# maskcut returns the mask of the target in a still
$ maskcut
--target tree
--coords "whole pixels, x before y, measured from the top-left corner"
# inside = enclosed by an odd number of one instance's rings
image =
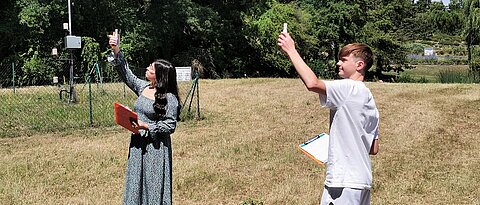
[[[384,79],[383,72],[394,71],[398,73],[410,68],[406,61],[406,50],[402,43],[402,38],[399,31],[404,23],[404,19],[410,17],[411,4],[405,0],[388,1],[387,3],[384,1],[373,1],[368,5],[369,9],[367,23],[362,27],[360,41],[369,45],[373,48],[375,56],[375,68],[374,77],[380,79]],[[370,78],[373,76],[366,76]]]
[[[250,33],[247,37],[249,45],[253,47],[260,56],[260,64],[265,66],[259,71],[263,75],[276,76],[291,76],[295,73],[290,62],[275,44],[282,29],[283,23],[288,23],[289,32],[295,39],[296,43],[304,58],[310,59],[313,48],[317,44],[316,39],[312,34],[312,28],[310,24],[311,15],[303,10],[294,2],[285,4],[274,1],[270,4],[270,8],[258,17],[254,16],[246,17],[244,21],[247,27],[246,33]]]
[[[360,30],[365,25],[367,16],[364,8],[365,4],[360,3],[353,1],[350,2],[346,1],[322,1],[314,4],[310,11],[313,15],[314,28],[317,40],[319,39],[321,50],[324,50],[330,58],[326,63],[330,62],[330,66],[326,68],[334,71],[329,74],[338,73],[338,67],[334,66],[338,59],[337,53],[338,54],[340,47],[347,44],[358,40]]]
[[[473,74],[480,78],[480,62],[474,61],[474,56],[472,56],[472,52],[475,45],[480,45],[480,0],[464,0],[464,10],[466,18],[465,35],[467,46],[468,58],[469,66]]]

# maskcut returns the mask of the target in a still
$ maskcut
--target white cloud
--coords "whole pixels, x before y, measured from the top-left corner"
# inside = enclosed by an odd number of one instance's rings
[[[447,6],[450,4],[450,0],[432,0],[432,2],[443,2],[444,5]],[[414,1],[417,2],[417,0]]]
[[[450,4],[450,0],[432,0],[433,2],[437,1],[435,2],[443,2],[444,5],[448,6]]]

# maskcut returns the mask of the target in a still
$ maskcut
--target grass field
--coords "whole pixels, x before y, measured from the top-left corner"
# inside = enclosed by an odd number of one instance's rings
[[[269,204],[318,204],[323,187],[324,169],[300,152],[296,146],[309,137],[328,130],[328,110],[320,107],[317,95],[307,92],[299,79],[229,79],[225,80],[202,80],[200,85],[203,120],[181,122],[173,136],[173,192],[175,204],[242,204],[247,202]],[[480,204],[480,84],[413,84],[367,83],[374,95],[380,112],[380,153],[372,157],[374,173],[374,185],[372,193],[372,204]],[[124,174],[128,152],[129,133],[117,127],[73,130],[11,138],[0,138],[0,203],[5,204],[120,204],[122,199]]]
[[[462,72],[466,73],[470,70],[469,69],[468,65],[415,65],[414,69],[406,70],[400,74],[406,76],[407,75],[412,77],[413,79],[418,80],[423,77],[424,78],[429,82],[436,83],[440,81],[439,76],[441,72],[451,71],[458,72]]]
[[[82,129],[90,127],[106,127],[115,125],[113,118],[113,103],[118,102],[128,106],[132,107],[136,98],[134,93],[123,83],[106,83],[98,85],[93,84],[91,89],[92,109],[92,121],[90,121],[90,93],[87,86],[80,84],[76,84],[78,102],[74,103],[68,103],[69,96],[64,94],[61,101],[59,97],[59,88],[56,86],[41,86],[21,87],[16,89],[15,94],[11,88],[5,89],[0,89],[0,115],[9,120],[0,120],[0,138],[13,137],[20,135],[29,135],[41,133],[53,132],[61,130],[71,130]],[[180,103],[185,103],[185,98],[191,87],[192,81],[179,82],[179,94],[184,101]],[[192,107],[197,107],[196,103],[192,103]]]

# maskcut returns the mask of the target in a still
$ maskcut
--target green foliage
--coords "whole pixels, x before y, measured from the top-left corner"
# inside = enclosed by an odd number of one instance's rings
[[[315,74],[319,77],[325,79],[334,79],[337,75],[334,68],[333,69],[331,65],[335,65],[336,63],[335,61],[331,60],[326,61],[322,59],[318,59],[320,60],[314,60],[310,61],[309,65]]]
[[[477,78],[480,78],[480,46],[478,45],[472,45],[470,48],[472,56],[470,60],[469,66],[470,68],[470,72],[472,75],[473,76]]]
[[[411,75],[405,74],[404,75],[400,75],[397,79],[396,82],[403,83],[411,83],[415,82],[415,80]]]
[[[295,3],[285,4],[273,2],[270,9],[269,9],[256,19],[247,17],[244,21],[250,34],[247,38],[250,45],[259,52],[261,56],[262,64],[267,65],[273,70],[264,70],[263,73],[274,73],[282,75],[292,75],[293,73],[292,66],[289,60],[280,50],[276,45],[276,41],[281,31],[282,31],[283,23],[288,23],[289,34],[293,37],[297,45],[297,49],[303,53],[309,53],[309,47],[307,46],[315,45],[315,39],[311,33],[311,27],[309,23],[311,16],[306,12],[300,8]]]
[[[314,27],[317,32],[317,38],[320,39],[324,46],[330,46],[332,43],[336,45],[349,43],[356,40],[356,38],[360,29],[365,23],[366,18],[365,11],[359,6],[361,5],[354,2],[351,3],[331,1],[333,2],[327,2],[326,5],[317,5],[310,10],[314,15],[312,19],[314,22]],[[335,51],[333,55],[337,54]]]
[[[396,78],[396,82],[401,83],[430,83],[430,81],[424,76],[422,76],[418,78],[416,78],[408,74],[401,74]]]
[[[464,10],[466,18],[465,32],[468,54],[468,58],[469,64],[471,71],[474,76],[480,76],[480,62],[478,59],[480,55],[480,52],[475,51],[475,45],[480,45],[480,0],[464,0]]]
[[[0,72],[0,88],[2,87],[6,87],[14,85],[13,84],[13,70],[19,69],[18,68],[18,61],[15,56],[9,56],[0,62],[0,69],[4,72]],[[15,82],[15,83],[17,86],[19,81],[18,77],[16,77]],[[18,71],[15,71],[16,75]],[[13,69],[12,67],[13,65]]]
[[[433,42],[435,42],[443,46],[465,46],[464,40],[462,36],[458,36],[450,35],[443,33],[434,33],[431,38]],[[466,47],[462,48],[465,49]]]
[[[418,43],[411,43],[406,45],[406,48],[410,54],[414,54],[423,55],[424,51],[425,48],[430,46],[424,44]]]
[[[429,81],[426,77],[422,76],[423,77],[419,77],[421,78],[417,80],[417,83],[429,83]]]
[[[406,42],[417,40],[430,40],[439,45],[438,54],[451,55],[466,55],[472,51],[462,47],[463,39],[471,45],[479,44],[478,0],[452,0],[448,10],[440,2],[400,0],[384,1],[379,0],[359,1],[310,0],[294,1],[269,0],[265,1],[203,1],[183,0],[161,1],[125,1],[84,0],[72,2],[72,34],[83,38],[83,52],[73,52],[74,58],[83,65],[75,68],[75,75],[83,77],[96,59],[103,60],[108,48],[107,35],[117,28],[122,30],[122,49],[132,68],[141,69],[155,59],[161,58],[169,60],[179,66],[188,66],[194,61],[199,62],[204,68],[203,77],[213,78],[251,76],[296,76],[288,59],[275,44],[284,22],[288,23],[290,34],[294,37],[298,50],[317,75],[324,77],[335,76],[335,65],[338,51],[342,46],[352,42],[366,43],[373,48],[378,57],[376,61],[377,75],[384,71],[394,70],[399,71],[406,69],[404,55],[412,50],[418,54],[421,48],[417,45],[405,48]],[[68,21],[67,2],[58,0],[45,1],[37,0],[14,0],[1,2],[0,23],[0,62],[9,56],[20,56],[32,48],[37,51],[36,57],[22,57],[18,63],[20,71],[23,64],[30,66],[26,69],[32,78],[50,78],[46,76],[31,75],[38,69],[31,65],[49,65],[57,70],[64,62],[48,60],[49,52],[54,47],[62,51],[63,38],[67,33],[62,28],[62,23]],[[107,69],[104,73],[113,79],[115,73]],[[61,70],[46,71],[58,75]]]
[[[23,9],[19,13],[19,20],[20,25],[24,25],[30,28],[34,33],[39,34],[45,34],[45,28],[49,26],[50,22],[49,21],[49,16],[50,8],[48,5],[44,5],[40,3],[36,0],[32,1],[22,0],[17,1],[17,5]]]
[[[407,61],[408,63],[414,65],[467,65],[468,63],[466,58],[456,57],[438,57],[436,58],[414,59],[415,58],[409,59]]]
[[[54,68],[49,65],[46,59],[41,57],[38,50],[31,49],[28,54],[24,64],[22,68],[22,75],[20,80],[20,85],[45,85],[50,83],[55,73]]]
[[[466,38],[467,44],[471,45],[480,43],[480,0],[465,0],[464,3],[464,10],[466,18],[465,25]]]
[[[82,49],[81,56],[83,60],[82,62],[84,70],[79,72],[81,72],[87,74],[88,74],[89,70],[94,66],[94,64],[98,62],[100,58],[100,49],[99,44],[94,38],[88,37],[82,37],[83,44]],[[77,72],[79,71],[78,69]]]
[[[458,1],[452,1],[449,10],[440,2],[432,2],[418,1],[413,6],[412,12],[404,19],[402,28],[400,29],[403,34],[406,37],[410,39],[430,39],[432,35],[440,33],[449,35],[450,36],[458,36],[462,33],[464,21],[464,15],[462,10],[460,9],[461,5]]]
[[[444,71],[441,71],[439,74],[439,78],[441,83],[480,83],[480,78],[470,73],[461,72],[452,70],[448,70]]]
[[[421,13],[416,17],[419,22],[420,26],[422,26],[427,30],[434,31],[451,35],[455,35],[461,32],[463,25],[463,13],[459,12],[454,12],[446,10],[433,10],[423,13]]]

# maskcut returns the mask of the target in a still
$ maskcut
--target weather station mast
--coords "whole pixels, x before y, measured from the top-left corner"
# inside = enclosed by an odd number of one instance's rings
[[[70,54],[70,61],[69,82],[69,103],[76,103],[77,101],[77,94],[74,87],[74,60],[73,51],[76,49],[80,49],[81,47],[81,37],[72,35],[72,28],[71,7],[71,2],[72,1],[68,0],[68,34],[64,39],[65,44],[65,48],[69,50]]]

